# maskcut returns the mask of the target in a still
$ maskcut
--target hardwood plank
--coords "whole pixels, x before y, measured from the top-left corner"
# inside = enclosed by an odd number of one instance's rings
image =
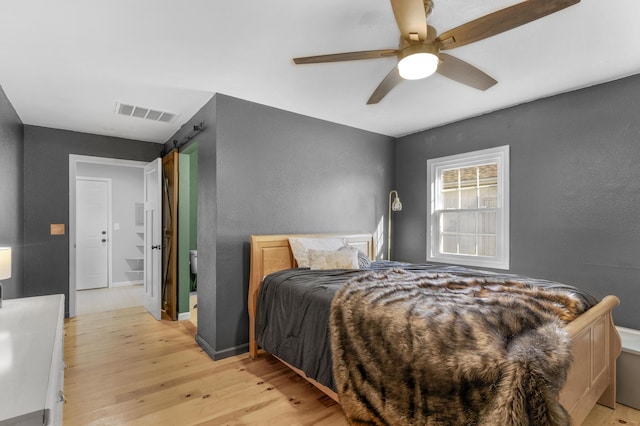
[[[256,360],[250,360],[248,353],[218,361],[211,360],[194,341],[195,329],[191,321],[156,321],[142,307],[113,311],[85,315],[65,320],[65,360],[68,366],[65,372],[65,393],[67,401],[63,411],[65,425],[170,425],[174,424],[189,425],[211,424],[216,425],[348,425],[340,405],[331,400],[272,356],[261,353]],[[585,426],[624,424],[640,426],[640,411],[618,404],[615,411],[599,405],[595,407],[584,422]]]
[[[616,404],[615,410],[597,404],[582,424],[582,426],[589,426],[612,425],[640,426],[640,411],[621,404]]]

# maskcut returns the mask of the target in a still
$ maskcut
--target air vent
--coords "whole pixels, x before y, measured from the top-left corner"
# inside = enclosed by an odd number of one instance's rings
[[[140,118],[167,123],[170,123],[180,115],[164,111],[126,104],[118,102],[116,105],[116,114]]]

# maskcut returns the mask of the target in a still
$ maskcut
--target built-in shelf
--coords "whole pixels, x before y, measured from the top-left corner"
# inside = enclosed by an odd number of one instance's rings
[[[139,254],[131,257],[126,257],[125,260],[130,264],[130,270],[126,273],[134,275],[138,277],[144,273],[144,231],[141,227],[137,227],[139,228],[135,231],[141,241],[141,244],[136,244],[135,247]]]
[[[129,258],[125,258],[125,259],[131,266],[130,272],[144,272],[144,258],[140,257],[133,257]]]

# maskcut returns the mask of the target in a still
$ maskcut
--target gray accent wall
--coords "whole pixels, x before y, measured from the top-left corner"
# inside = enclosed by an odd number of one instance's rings
[[[40,295],[61,293],[66,295],[66,316],[69,312],[68,300],[69,276],[69,241],[68,237],[69,215],[69,155],[71,154],[145,161],[150,161],[158,157],[162,149],[162,145],[154,143],[130,140],[27,125],[24,129],[24,237],[26,247],[24,259],[24,277],[23,292],[25,297]],[[57,236],[50,235],[50,224],[65,224],[65,235]]]
[[[504,145],[511,146],[511,239],[511,272],[559,281],[578,286],[598,297],[613,294],[621,298],[621,305],[613,311],[617,325],[640,329],[640,281],[640,75],[540,100],[397,139],[396,155],[397,185],[404,209],[395,215],[395,257],[400,260],[423,263],[426,259],[426,216],[427,212],[426,163],[428,159]]]
[[[12,246],[12,278],[3,281],[3,298],[10,299],[22,296],[23,276],[23,247],[24,241],[23,218],[23,124],[0,85],[0,246]]]
[[[167,143],[167,148],[171,148],[173,139],[182,142],[196,123],[204,121],[206,128],[193,138],[198,142],[198,342],[215,359],[248,351],[247,293],[249,274],[250,234],[347,232],[373,232],[386,215],[388,191],[392,189],[395,174],[393,138],[356,129],[218,94]]]

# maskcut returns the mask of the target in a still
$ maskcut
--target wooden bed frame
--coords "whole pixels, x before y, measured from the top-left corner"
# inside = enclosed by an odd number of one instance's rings
[[[573,425],[580,425],[587,416],[596,403],[615,409],[616,391],[616,360],[621,351],[621,341],[612,319],[612,309],[620,303],[616,296],[606,296],[601,302],[566,326],[573,342],[573,362],[568,374],[567,380],[560,394],[560,401],[571,416]],[[371,234],[293,234],[289,235],[251,235],[251,257],[248,307],[250,324],[249,337],[250,356],[254,359],[258,356],[258,346],[255,340],[255,324],[257,297],[264,276],[276,271],[298,267],[290,248],[288,238],[293,237],[325,238],[344,238],[347,244],[358,248],[374,259],[374,242]],[[306,376],[304,372],[281,360],[286,365],[338,402],[338,395],[329,388]]]

